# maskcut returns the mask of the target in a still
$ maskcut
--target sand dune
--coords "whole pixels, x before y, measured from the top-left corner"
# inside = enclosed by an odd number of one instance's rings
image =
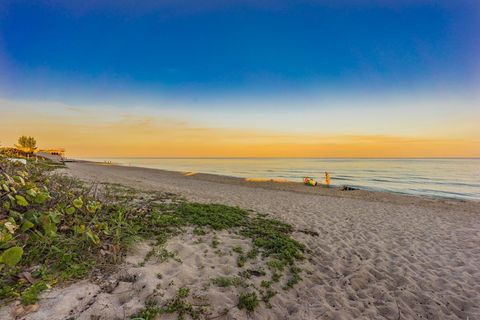
[[[293,236],[310,250],[309,258],[302,267],[307,271],[302,274],[303,281],[291,290],[280,293],[272,299],[272,309],[262,307],[249,317],[256,319],[480,319],[480,203],[443,200],[361,191],[343,192],[337,189],[312,188],[292,183],[250,182],[240,179],[202,174],[186,176],[179,173],[148,169],[112,166],[107,167],[89,163],[70,163],[69,174],[88,180],[121,183],[140,188],[166,191],[181,194],[191,200],[203,202],[215,202],[238,206],[268,214],[291,224],[298,230],[309,230],[317,232],[318,236],[298,231]],[[172,281],[199,288],[212,277],[237,271],[223,269],[229,263],[207,254],[197,254],[207,248],[197,248],[192,235],[187,234],[169,241],[168,246],[184,260],[181,266],[172,261],[161,264],[146,264],[143,269],[131,270],[146,277],[143,281],[150,284],[147,289],[138,291],[124,306],[139,304],[153,284],[165,289],[165,282]],[[223,288],[210,288],[205,294],[218,305],[218,310],[232,305],[232,296]],[[233,309],[224,319],[243,319],[248,316],[242,311]],[[228,247],[245,240],[223,235],[222,240]],[[163,280],[152,280],[151,270],[167,275]],[[95,310],[95,302],[92,309],[77,314],[86,319]],[[119,314],[129,308],[115,305]],[[167,287],[165,296],[173,294]],[[140,268],[131,263],[129,268]]]

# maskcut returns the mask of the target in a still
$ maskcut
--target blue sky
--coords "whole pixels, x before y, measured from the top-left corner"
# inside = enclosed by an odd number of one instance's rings
[[[4,95],[41,97],[73,102],[91,99],[116,99],[113,97],[185,98],[253,95],[258,96],[314,91],[327,94],[333,90],[378,92],[419,90],[472,90],[478,85],[479,35],[479,6],[472,1],[407,1],[397,5],[392,1],[342,1],[337,5],[326,5],[324,1],[276,1],[244,2],[227,1],[205,2],[202,6],[195,1],[168,1],[135,3],[126,1],[7,1],[0,10],[2,86]]]

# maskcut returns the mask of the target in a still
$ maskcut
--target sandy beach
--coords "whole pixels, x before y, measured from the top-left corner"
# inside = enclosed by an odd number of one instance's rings
[[[352,0],[348,1],[228,0],[196,1],[62,0],[0,1],[0,320],[480,320],[480,14],[480,0]]]
[[[141,189],[171,192],[199,202],[228,204],[264,213],[293,225],[296,230],[293,238],[306,245],[309,253],[302,265],[302,281],[291,290],[279,292],[271,301],[272,308],[261,307],[251,315],[234,308],[222,319],[480,319],[480,219],[478,202],[426,198],[357,190],[347,191],[331,188],[314,188],[295,183],[249,182],[243,179],[204,174],[172,172],[159,170],[80,162],[68,163],[67,174],[89,181],[117,183]],[[140,275],[142,287],[136,291],[136,296],[120,299],[113,293],[104,293],[95,285],[87,281],[67,288],[53,290],[49,298],[40,301],[40,311],[29,315],[26,319],[61,319],[65,312],[74,318],[88,319],[103,312],[105,319],[119,317],[128,309],[145,302],[156,284],[157,288],[169,282],[197,288],[214,276],[236,273],[231,256],[203,254],[205,244],[199,244],[190,232],[169,240],[167,248],[177,253],[183,263],[171,261],[160,264],[150,263],[140,268],[136,264],[149,249],[145,242],[126,259],[126,270]],[[227,288],[210,287],[205,296],[221,310],[231,307],[233,298]],[[249,245],[245,240],[221,232],[219,241],[226,246]],[[101,304],[110,306],[110,313],[101,310]],[[161,281],[154,276],[159,273],[165,274]],[[166,295],[173,294],[167,290]]]

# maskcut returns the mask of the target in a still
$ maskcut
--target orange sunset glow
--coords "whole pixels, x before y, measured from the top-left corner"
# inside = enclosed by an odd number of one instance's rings
[[[41,145],[47,147],[66,147],[68,156],[105,156],[178,157],[476,157],[480,156],[480,144],[475,122],[463,119],[436,119],[436,122],[427,126],[424,119],[400,119],[398,123],[390,122],[390,128],[405,127],[399,132],[388,133],[381,122],[361,122],[351,125],[352,132],[337,130],[328,124],[315,126],[311,125],[302,126],[302,130],[280,130],[267,126],[253,126],[254,122],[248,120],[233,127],[223,127],[216,123],[207,124],[195,119],[186,120],[178,118],[152,114],[146,109],[135,114],[117,108],[111,109],[107,112],[95,112],[94,108],[83,108],[81,112],[68,106],[52,104],[49,109],[44,105],[35,109],[28,104],[11,103],[2,101],[3,115],[0,121],[0,133],[2,145],[12,145],[18,136],[25,134],[35,136]],[[270,122],[293,122],[297,121],[286,115],[271,117]],[[336,115],[325,113],[330,122],[342,121],[341,114]],[[321,119],[322,113],[314,115]],[[26,119],[22,114],[30,114]],[[361,119],[362,115],[358,112],[357,116]],[[55,110],[54,114],[48,110]]]

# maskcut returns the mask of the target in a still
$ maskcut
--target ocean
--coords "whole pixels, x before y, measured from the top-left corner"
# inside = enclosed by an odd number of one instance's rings
[[[330,173],[332,185],[339,186],[346,185],[362,189],[438,197],[453,198],[469,200],[480,200],[480,159],[347,159],[313,158],[89,158],[83,160],[100,161],[111,161],[115,164],[178,171],[186,171],[224,175],[237,177],[270,178],[278,178],[301,182],[306,175],[323,182],[325,170]]]

